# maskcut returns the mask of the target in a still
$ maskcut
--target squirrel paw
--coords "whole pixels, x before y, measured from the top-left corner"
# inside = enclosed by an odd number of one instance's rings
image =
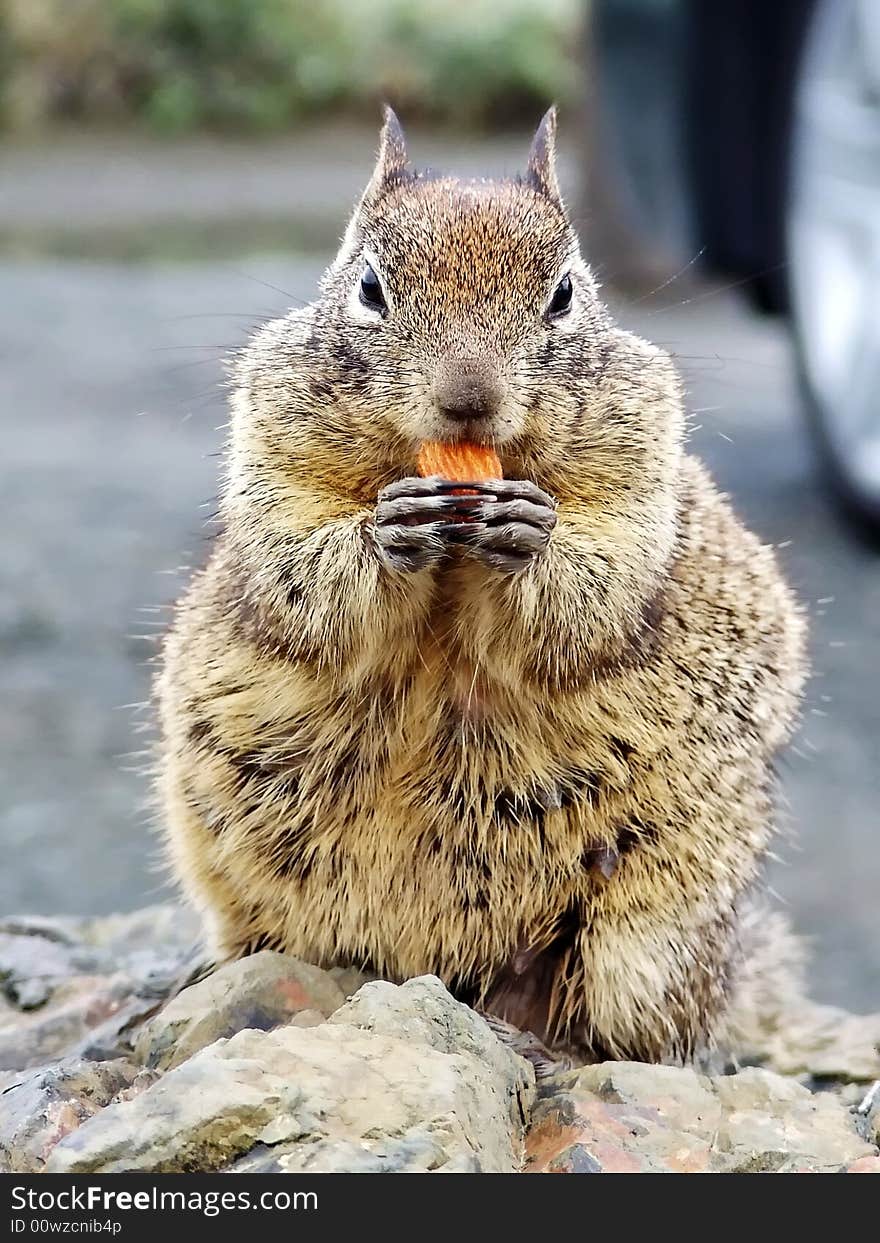
[[[528,567],[536,557],[544,552],[557,521],[556,504],[552,497],[530,481],[495,480],[465,485],[479,493],[479,501],[471,511],[474,520],[456,525],[450,539],[463,545],[469,553],[493,568],[506,573],[517,573]]]
[[[381,558],[394,571],[413,572],[436,565],[449,549],[449,543],[454,541],[455,534],[483,499],[477,495],[449,495],[449,482],[435,478],[413,478],[401,479],[383,489],[378,496],[373,532]]]
[[[533,1032],[520,1030],[513,1025],[491,1013],[480,1011],[481,1015],[500,1042],[530,1063],[535,1071],[536,1080],[540,1081],[554,1074],[574,1069],[576,1063],[567,1054],[551,1051]]]

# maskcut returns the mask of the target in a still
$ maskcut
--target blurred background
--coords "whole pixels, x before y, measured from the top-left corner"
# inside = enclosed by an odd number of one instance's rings
[[[148,807],[149,667],[174,595],[206,554],[225,416],[222,361],[257,323],[309,298],[373,163],[381,100],[391,101],[406,124],[415,161],[471,175],[520,171],[532,131],[550,100],[561,105],[561,177],[584,244],[622,321],[673,352],[686,379],[694,450],[706,459],[748,523],[777,548],[812,619],[814,676],[798,741],[781,762],[780,820],[794,831],[780,838],[770,880],[800,930],[815,939],[811,981],[816,997],[864,1010],[880,1008],[880,755],[880,565],[875,544],[880,500],[880,1],[868,0],[453,0],[5,0],[0,6],[0,488],[0,913],[100,913],[134,907],[163,894]]]

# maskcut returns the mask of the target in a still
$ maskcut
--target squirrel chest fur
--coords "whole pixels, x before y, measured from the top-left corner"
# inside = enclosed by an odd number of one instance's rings
[[[387,116],[377,167],[314,305],[264,327],[237,362],[222,528],[209,563],[180,603],[157,686],[163,735],[159,773],[170,858],[186,892],[202,911],[218,958],[278,947],[320,964],[361,963],[392,979],[430,972],[486,1011],[586,1055],[681,1059],[712,1043],[724,1021],[744,951],[740,930],[771,832],[771,759],[792,728],[803,677],[803,623],[768,550],[743,529],[700,465],[684,453],[680,387],[667,357],[611,322],[564,213],[553,170],[553,114],[541,124],[524,178],[508,183],[464,183],[411,171],[396,118]],[[461,439],[494,446],[506,478],[480,483],[466,497],[442,479],[418,479],[414,465],[423,442]]]

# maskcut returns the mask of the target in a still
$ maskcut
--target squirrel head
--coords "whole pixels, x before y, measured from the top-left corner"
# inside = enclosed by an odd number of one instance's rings
[[[523,174],[506,180],[463,180],[413,169],[398,118],[387,108],[375,168],[314,303],[263,329],[239,362],[235,421],[246,424],[247,440],[295,465],[301,479],[320,491],[368,500],[382,484],[412,472],[422,442],[461,439],[494,445],[508,477],[530,478],[559,495],[599,495],[635,474],[650,478],[649,459],[675,453],[681,437],[677,382],[663,353],[616,328],[601,300],[561,197],[555,166],[556,112],[551,107],[537,129]]]

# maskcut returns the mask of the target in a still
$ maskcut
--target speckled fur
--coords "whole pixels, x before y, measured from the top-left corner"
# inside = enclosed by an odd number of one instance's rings
[[[716,1037],[734,986],[740,921],[771,835],[771,759],[792,728],[804,675],[804,624],[769,549],[743,528],[698,461],[684,454],[681,386],[665,353],[614,326],[583,260],[554,185],[552,116],[539,131],[527,174],[520,181],[467,183],[411,172],[392,116],[374,175],[315,303],[263,327],[237,360],[220,535],[211,558],[180,603],[157,686],[163,735],[160,784],[170,857],[177,877],[206,918],[213,950],[222,957],[278,946],[316,963],[360,962],[393,979],[433,971],[463,996],[590,1056],[684,1059]],[[519,575],[505,575],[454,551],[436,568],[395,574],[380,561],[372,534],[377,490],[414,470],[419,443],[444,433],[431,398],[432,368],[450,350],[489,360],[503,378],[506,396],[491,430],[507,479],[531,479],[557,498],[559,520],[546,551]],[[350,308],[366,248],[380,263],[392,310],[385,321],[361,322]],[[562,327],[542,315],[556,280],[571,270],[575,308]]]

